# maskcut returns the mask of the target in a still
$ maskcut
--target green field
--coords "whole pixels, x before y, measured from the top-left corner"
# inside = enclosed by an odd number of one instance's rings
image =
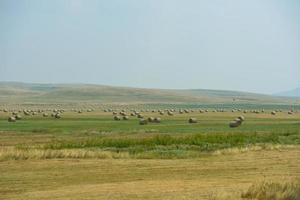
[[[142,199],[224,199],[215,196],[224,196],[229,195],[233,198],[239,199],[241,193],[258,180],[284,181],[299,178],[300,172],[299,154],[300,134],[300,112],[288,114],[286,109],[272,116],[269,110],[259,114],[227,111],[223,112],[211,112],[201,113],[196,108],[193,112],[180,114],[176,111],[174,116],[160,115],[156,112],[142,111],[144,117],[161,117],[161,123],[150,123],[146,125],[139,125],[139,119],[134,116],[130,116],[129,120],[114,121],[112,112],[104,112],[101,108],[91,112],[78,113],[67,109],[59,120],[52,117],[43,117],[41,112],[35,115],[25,116],[21,113],[23,118],[12,124],[6,120],[12,114],[8,112],[0,112],[0,167],[1,171],[0,180],[0,198],[7,199]],[[228,123],[240,115],[245,117],[245,122],[239,128],[229,128]],[[198,118],[198,123],[194,124],[187,123],[190,117]]]
[[[261,114],[248,113],[244,115],[246,120],[241,127],[235,128],[229,128],[228,122],[243,114],[235,112],[215,113],[211,112],[207,113],[202,113],[196,112],[185,114],[177,114],[174,116],[161,116],[157,113],[147,112],[143,113],[144,117],[157,116],[161,117],[162,123],[150,123],[146,125],[139,125],[138,117],[132,117],[128,120],[114,121],[111,113],[99,112],[87,112],[79,114],[72,112],[66,112],[62,114],[62,119],[57,119],[50,117],[45,118],[40,115],[33,116],[29,116],[15,123],[7,123],[8,114],[2,115],[0,123],[1,131],[1,137],[0,141],[2,145],[7,146],[12,145],[19,149],[59,150],[66,149],[81,149],[93,151],[106,151],[126,153],[133,157],[145,157],[164,158],[197,156],[202,153],[206,153],[217,150],[236,147],[243,148],[253,145],[264,145],[268,144],[281,145],[296,145],[300,144],[300,114],[287,115],[287,112],[278,113],[275,117],[269,113]],[[189,117],[196,117],[199,123],[193,124],[188,124]]]

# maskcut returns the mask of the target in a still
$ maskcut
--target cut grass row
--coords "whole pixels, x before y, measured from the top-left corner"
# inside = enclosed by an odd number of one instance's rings
[[[46,149],[62,149],[85,148],[108,148],[125,149],[137,147],[143,147],[144,150],[152,149],[158,146],[171,146],[174,148],[180,149],[183,147],[189,146],[201,151],[211,151],[219,149],[237,147],[244,147],[248,145],[261,144],[300,144],[300,134],[297,132],[283,132],[281,133],[235,133],[201,134],[178,135],[162,134],[149,134],[149,136],[141,137],[131,137],[127,136],[121,137],[94,137],[87,139],[76,140],[54,141],[42,147]]]

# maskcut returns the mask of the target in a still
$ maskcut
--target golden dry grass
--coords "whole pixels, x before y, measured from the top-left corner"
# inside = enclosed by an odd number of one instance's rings
[[[283,182],[277,183],[279,182],[264,182],[257,184],[253,184],[246,192],[242,193],[242,197],[246,199],[267,200],[299,200],[300,198],[300,179],[296,180],[294,180]]]
[[[176,159],[172,160],[144,159],[64,159],[6,161],[0,162],[0,199],[176,199],[208,199],[217,194],[224,197],[228,194],[231,199],[240,199],[241,193],[249,188],[254,183],[264,181],[269,181],[280,182],[286,180],[300,177],[300,148],[293,148],[291,149],[279,149],[242,152],[230,154],[210,156],[194,159]]]
[[[25,148],[19,148],[12,146],[4,146],[0,148],[0,161],[15,160],[29,160],[52,159],[58,159],[62,158],[67,159],[67,158],[74,159],[122,159],[138,158],[151,159],[155,158],[148,152],[142,152],[138,154],[130,154],[127,152],[119,152],[107,151],[99,149],[63,149],[59,150],[47,149]],[[281,150],[296,149],[300,148],[296,145],[281,145],[265,144],[260,145],[256,145],[245,147],[237,148],[239,147],[234,148],[222,149],[210,152],[194,152],[187,154],[185,158],[197,158],[205,156],[226,155],[230,154],[243,153],[250,151],[275,150]]]

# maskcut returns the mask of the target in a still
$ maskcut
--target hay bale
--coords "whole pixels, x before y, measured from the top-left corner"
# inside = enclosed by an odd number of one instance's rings
[[[121,120],[121,117],[119,116],[114,116],[114,120],[119,121]]]
[[[127,114],[123,111],[122,110],[119,114],[122,116],[127,116]]]
[[[60,113],[56,113],[54,117],[57,119],[60,119],[61,117]]]
[[[148,120],[148,122],[151,122],[149,123],[154,122],[154,117],[149,117]]]
[[[245,121],[245,117],[243,116],[239,116],[238,119],[240,119],[242,122]]]
[[[272,111],[271,113],[272,115],[276,115],[276,111]]]
[[[242,122],[240,121],[242,120],[237,119],[239,120],[232,121],[229,123],[229,127],[231,128],[235,128],[240,126]]]
[[[23,111],[24,115],[28,115],[27,116],[31,114],[27,111],[25,110]]]
[[[229,124],[229,127],[233,128],[238,127],[241,125],[242,125],[243,121],[245,121],[245,120],[244,116],[241,116],[237,117],[233,122],[232,120]]]
[[[129,117],[127,116],[123,116],[123,120],[129,120]]]
[[[48,114],[47,113],[43,113],[43,117],[48,117]]]
[[[157,117],[155,117],[154,120],[155,123],[161,123],[161,118]]]
[[[16,115],[15,118],[17,120],[21,120],[22,118],[22,116],[20,115]]]
[[[8,118],[8,122],[16,122],[16,118],[13,116],[12,116]]]
[[[144,125],[148,124],[148,121],[145,119],[140,119],[139,123],[140,125]]]
[[[188,122],[191,123],[197,123],[197,119],[195,118],[189,118]]]
[[[138,114],[137,117],[141,119],[143,118],[143,115],[142,114]]]
[[[167,112],[169,116],[173,116],[174,115],[173,112],[169,111]]]

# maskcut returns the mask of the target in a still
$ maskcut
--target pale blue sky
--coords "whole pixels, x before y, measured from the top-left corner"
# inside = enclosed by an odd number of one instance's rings
[[[197,88],[238,90],[265,93],[271,93],[295,88],[300,86],[300,0],[108,0],[104,1],[84,0],[0,0],[0,81],[13,81],[55,83],[91,83],[111,85],[156,88]]]

